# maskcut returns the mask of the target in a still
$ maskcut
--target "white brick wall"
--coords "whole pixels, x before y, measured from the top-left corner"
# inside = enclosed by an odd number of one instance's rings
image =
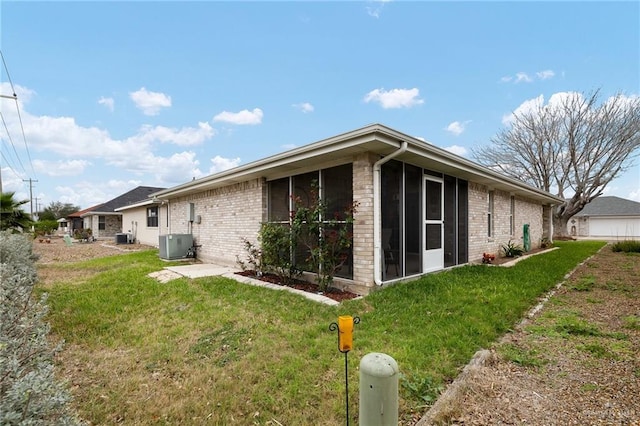
[[[266,217],[266,183],[260,179],[255,179],[250,181],[231,185],[172,200],[169,205],[170,215],[170,232],[179,234],[192,232],[196,244],[201,245],[198,249],[198,258],[202,260],[230,266],[236,266],[236,255],[244,256],[245,252],[242,239],[247,238],[255,243],[260,226]],[[193,203],[195,208],[195,217],[200,216],[201,220],[199,224],[195,222],[191,225],[187,219],[187,203]]]
[[[488,188],[482,185],[470,182],[469,187],[469,262],[479,262],[484,252],[493,253],[501,256],[501,246],[507,244],[510,240],[519,245],[524,246],[523,229],[525,223],[529,223],[529,229],[531,248],[539,247],[543,234],[543,207],[534,201],[515,196],[514,233],[510,235],[510,194],[502,191],[494,191],[494,232],[490,238],[487,234]]]

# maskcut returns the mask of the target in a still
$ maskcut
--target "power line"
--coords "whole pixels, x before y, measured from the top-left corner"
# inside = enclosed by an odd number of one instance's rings
[[[29,182],[30,202],[30,208],[31,218],[33,218],[33,190],[32,192],[33,186],[33,182],[39,182],[36,180],[34,180],[30,178],[28,179],[23,179],[24,182]]]
[[[27,174],[25,169],[24,166],[21,161],[10,133],[6,122],[4,116],[0,110],[0,118],[5,129],[9,142],[10,142],[16,157],[24,173]],[[16,170],[12,169],[17,174],[18,174]]]
[[[0,55],[10,86],[11,86],[12,96],[4,95],[0,94],[1,98],[13,99],[15,103],[18,118],[25,148],[31,169],[34,176],[36,175],[26,138],[23,121],[21,115],[18,101],[14,85],[12,80],[2,51],[0,49]],[[26,170],[22,164],[18,155],[14,144],[3,117],[2,118],[7,134],[22,168],[26,175]],[[2,191],[1,165],[0,167],[0,193]]]

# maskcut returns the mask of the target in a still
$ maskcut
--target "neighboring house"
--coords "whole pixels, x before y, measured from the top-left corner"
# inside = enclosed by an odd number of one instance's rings
[[[167,221],[168,217],[167,203],[163,204],[160,200],[151,198],[139,202],[115,209],[115,211],[122,214],[122,224],[123,228],[122,232],[131,234],[134,240],[138,243],[158,247],[159,243],[159,235],[166,234],[168,225]],[[161,216],[164,222],[159,221]]]
[[[99,204],[77,212],[69,214],[66,218],[67,220],[67,232],[73,236],[77,232],[81,232],[84,228],[84,221],[82,216],[86,213],[97,209],[102,205]]]
[[[115,238],[116,234],[123,233],[125,229],[131,233],[135,233],[136,229],[130,229],[129,223],[123,224],[123,214],[115,209],[135,204],[143,200],[147,200],[152,193],[165,189],[156,187],[139,186],[113,199],[95,207],[84,211],[80,216],[83,220],[83,228],[87,229],[91,229],[93,237],[98,239]]]
[[[596,198],[586,205],[583,210],[572,217],[567,224],[570,235],[581,237],[592,237],[612,239],[627,239],[640,238],[640,202],[637,202],[614,196],[601,196]]]
[[[346,264],[337,275],[336,283],[364,295],[377,286],[470,262],[479,262],[484,251],[499,254],[501,246],[511,240],[522,245],[524,224],[528,225],[531,247],[538,247],[543,238],[551,238],[553,234],[551,215],[554,206],[564,202],[560,198],[484,167],[428,143],[379,124],[374,124],[152,194],[166,204],[168,217],[159,217],[167,226],[167,233],[192,234],[201,260],[235,266],[237,256],[245,256],[243,237],[255,242],[262,222],[269,221],[287,224],[293,207],[292,197],[309,198],[313,180],[319,183],[321,197],[336,211],[354,201],[358,203],[353,229],[353,245]]]
[[[68,218],[61,218],[57,220],[58,225],[56,233],[59,235],[64,235],[69,233],[69,223],[67,219]]]

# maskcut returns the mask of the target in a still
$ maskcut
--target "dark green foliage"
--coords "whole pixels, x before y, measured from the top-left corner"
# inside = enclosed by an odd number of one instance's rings
[[[40,220],[55,220],[67,217],[71,214],[79,211],[81,207],[68,203],[52,202],[39,214]]]
[[[27,200],[19,201],[14,200],[14,192],[0,193],[0,231],[8,230],[17,231],[21,231],[29,228],[32,222],[29,214],[23,211],[22,206],[30,201]]]
[[[34,227],[34,232],[36,236],[50,235],[56,231],[58,226],[57,221],[53,220],[40,220],[33,223]]]
[[[620,241],[612,245],[612,250],[615,252],[636,253],[640,253],[640,241],[634,240],[626,240],[624,241]]]
[[[509,258],[515,257],[522,256],[520,255],[524,254],[525,250],[522,246],[515,244],[511,239],[507,244],[503,245],[502,246],[502,250],[504,254],[505,257],[511,257]]]
[[[288,284],[292,282],[296,276],[300,276],[301,272],[296,266],[292,260],[293,241],[289,227],[286,225],[274,223],[264,223],[261,227],[259,238],[262,250],[262,261],[265,268],[279,277],[282,283]]]

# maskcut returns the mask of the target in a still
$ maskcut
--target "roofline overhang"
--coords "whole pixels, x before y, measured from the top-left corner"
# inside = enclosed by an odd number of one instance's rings
[[[315,159],[322,161],[322,157],[334,157],[342,151],[354,154],[358,152],[372,152],[383,157],[399,149],[403,140],[408,143],[408,151],[396,159],[401,160],[423,160],[441,164],[445,170],[440,171],[483,184],[491,188],[499,189],[539,200],[547,204],[558,205],[563,203],[564,199],[528,185],[518,180],[506,176],[427,142],[380,124],[373,124],[252,162],[151,194],[150,197],[161,199],[170,199],[256,178],[268,178],[274,174],[274,170],[296,163],[301,163]]]
[[[132,204],[114,209],[115,212],[121,212],[127,210],[136,208],[145,207],[151,205],[161,204],[161,200],[160,200],[156,198],[150,198],[152,199],[145,200]]]
[[[121,213],[113,212],[104,212],[96,211],[93,211],[82,214],[80,217],[83,218],[89,216],[99,215],[102,216],[118,216],[122,215]]]

